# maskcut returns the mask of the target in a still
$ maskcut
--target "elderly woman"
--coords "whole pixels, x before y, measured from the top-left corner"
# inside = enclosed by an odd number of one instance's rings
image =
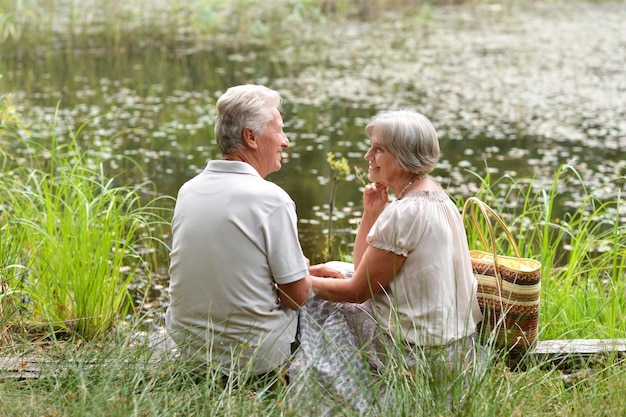
[[[475,295],[477,283],[473,275],[465,230],[459,211],[447,194],[427,175],[436,167],[440,154],[436,131],[430,121],[420,113],[408,110],[381,112],[365,128],[372,145],[364,157],[369,163],[368,179],[373,183],[366,186],[363,196],[364,208],[354,247],[354,266],[336,262],[327,264],[344,272],[346,279],[312,277],[312,290],[316,297],[310,298],[301,315],[302,356],[320,370],[326,360],[332,361],[333,348],[322,352],[318,329],[328,325],[328,317],[345,318],[352,342],[364,351],[374,351],[375,355],[369,358],[369,364],[378,369],[391,360],[397,365],[399,356],[404,364],[410,367],[426,356],[431,360],[431,378],[440,379],[457,364],[465,364],[472,350],[474,333],[481,314]],[[325,359],[313,358],[315,352],[328,355]],[[388,205],[389,190],[397,197]],[[327,369],[340,369],[342,365],[334,364]]]

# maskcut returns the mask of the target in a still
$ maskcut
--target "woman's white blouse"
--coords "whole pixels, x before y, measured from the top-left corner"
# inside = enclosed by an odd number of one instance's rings
[[[443,190],[435,191],[417,191],[407,194],[403,199],[394,201],[386,207],[368,234],[367,241],[371,246],[405,256],[406,261],[388,286],[372,300],[378,321],[394,336],[399,336],[405,341],[423,346],[441,346],[475,333],[476,325],[482,318],[476,297],[477,283],[472,270],[465,230],[461,216],[457,207]]]

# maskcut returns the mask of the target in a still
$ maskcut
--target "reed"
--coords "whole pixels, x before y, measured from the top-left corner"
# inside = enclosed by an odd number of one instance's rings
[[[20,327],[18,302],[20,295],[18,291],[9,285],[9,281],[21,281],[26,267],[20,263],[19,250],[23,245],[24,235],[19,235],[8,236],[6,224],[10,216],[9,212],[10,208],[4,199],[0,199],[0,346],[8,345],[11,341],[14,334]],[[15,180],[15,174],[12,168],[17,165],[13,157],[8,153],[5,145],[18,138],[18,133],[24,126],[19,114],[12,104],[9,96],[4,95],[0,97],[0,190],[10,189]]]
[[[0,40],[4,45],[6,51],[13,51],[22,55],[41,51],[41,47],[53,45],[71,55],[79,51],[89,51],[103,54],[121,50],[141,50],[155,46],[166,48],[171,52],[182,45],[192,48],[206,48],[217,43],[233,46],[248,44],[264,45],[270,47],[291,42],[297,47],[299,37],[290,35],[302,34],[303,24],[324,22],[328,19],[342,19],[347,18],[372,19],[389,10],[404,11],[408,14],[428,18],[433,4],[450,2],[433,1],[381,0],[372,1],[352,0],[305,0],[268,2],[259,0],[239,1],[153,1],[145,0],[123,3],[112,0],[96,0],[92,2],[60,2],[52,3],[42,0],[19,1],[0,0]],[[23,45],[33,45],[31,51]]]

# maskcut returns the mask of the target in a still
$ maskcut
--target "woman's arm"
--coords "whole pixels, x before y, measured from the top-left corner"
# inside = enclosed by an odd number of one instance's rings
[[[348,302],[361,303],[371,298],[372,296],[381,292],[384,287],[388,286],[404,263],[405,257],[394,253],[373,247],[368,245],[363,254],[361,261],[355,271],[354,276],[350,279],[337,279],[329,278],[311,277],[312,288],[318,297],[338,302]]]
[[[308,297],[308,293],[311,286],[311,276],[307,276],[302,279],[288,284],[278,284],[278,295],[283,304],[289,308],[295,310],[297,310],[303,306]],[[304,258],[309,269],[309,274],[323,277],[336,278],[344,278],[342,273],[323,264],[320,264],[311,266],[308,258]]]
[[[363,214],[358,228],[354,246],[353,257],[353,262],[356,270],[362,259],[364,254],[369,246],[366,241],[366,236],[384,208],[388,200],[388,196],[387,187],[377,183],[366,185],[363,195]]]
[[[353,262],[356,271],[369,245],[366,241],[366,238],[373,225],[379,216],[380,213],[373,212],[366,212],[365,210],[362,216],[361,221],[358,227],[356,236],[354,244],[353,257]]]

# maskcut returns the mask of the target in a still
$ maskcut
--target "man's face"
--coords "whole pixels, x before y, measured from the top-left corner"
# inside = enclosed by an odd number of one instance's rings
[[[281,169],[281,156],[283,149],[287,148],[291,145],[286,135],[283,131],[283,121],[278,109],[273,109],[273,119],[267,125],[264,133],[258,136],[258,153],[259,173],[264,177]]]

